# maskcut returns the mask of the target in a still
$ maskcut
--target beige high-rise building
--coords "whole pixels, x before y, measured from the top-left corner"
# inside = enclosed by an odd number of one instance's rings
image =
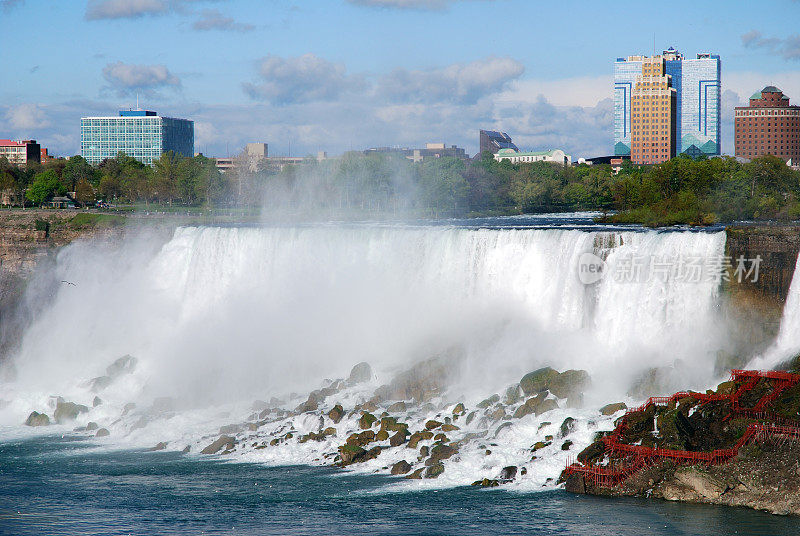
[[[642,59],[642,73],[637,77],[631,93],[631,162],[637,164],[655,164],[664,162],[674,157],[676,153],[676,103],[677,97],[676,90],[672,85],[671,76],[666,74],[665,57],[660,55]]]

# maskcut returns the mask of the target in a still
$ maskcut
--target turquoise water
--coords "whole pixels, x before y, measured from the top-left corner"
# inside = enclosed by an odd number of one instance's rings
[[[628,499],[606,499],[571,495],[559,490],[523,494],[500,489],[482,490],[470,488],[398,493],[381,492],[391,477],[354,475],[330,468],[297,466],[276,468],[199,459],[171,452],[98,451],[89,441],[68,436],[0,442],[0,535],[59,534],[104,535],[149,534],[288,534],[311,535],[348,534],[366,535],[391,534],[407,535],[566,534],[607,536],[626,535],[760,535],[797,534],[797,520],[743,509]]]

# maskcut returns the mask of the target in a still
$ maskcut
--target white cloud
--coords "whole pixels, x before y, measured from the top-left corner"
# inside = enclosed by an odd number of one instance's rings
[[[48,120],[44,110],[38,104],[30,103],[26,103],[10,107],[6,112],[5,116],[11,127],[19,132],[30,131],[44,128],[50,126],[50,122]]]
[[[221,31],[242,32],[252,31],[255,27],[254,25],[236,22],[233,18],[224,15],[217,10],[204,10],[200,18],[192,24],[192,28],[200,31],[217,30]]]
[[[331,101],[350,91],[362,89],[365,85],[362,77],[347,74],[344,64],[331,62],[310,53],[297,57],[283,58],[269,55],[258,62],[258,74],[261,79],[258,83],[243,83],[243,89],[253,99],[267,101],[278,105],[296,103],[324,101]]]
[[[753,30],[746,33],[741,36],[742,43],[745,48],[764,49],[774,54],[779,54],[786,60],[800,61],[800,34],[791,35],[785,38],[769,37],[765,37],[759,30]]]
[[[103,69],[103,75],[110,87],[120,96],[131,95],[137,92],[141,92],[146,95],[152,95],[156,89],[165,88],[179,89],[181,85],[180,79],[174,75],[163,65],[144,65],[126,64],[122,62],[108,63]]]
[[[396,69],[378,81],[378,95],[391,102],[418,102],[425,103],[448,102],[475,103],[481,98],[497,92],[522,75],[525,67],[519,62],[511,58],[488,57],[465,64],[453,64],[441,68],[425,70],[416,70]]]
[[[89,0],[86,7],[85,18],[89,20],[111,19],[136,18],[148,15],[159,15],[167,13],[170,9],[169,3],[164,0]]]

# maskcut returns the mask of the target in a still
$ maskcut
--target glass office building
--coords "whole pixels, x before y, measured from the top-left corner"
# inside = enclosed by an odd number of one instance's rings
[[[159,116],[153,111],[134,110],[136,111],[120,111],[118,117],[87,117],[81,119],[81,154],[89,163],[96,165],[108,158],[114,158],[120,151],[150,166],[164,152],[172,151],[187,157],[194,156],[194,121]]]
[[[666,66],[666,74],[671,75],[672,85],[676,90],[676,140],[678,152],[696,156],[703,154],[711,156],[721,154],[720,134],[721,116],[721,63],[720,56],[706,53],[698,54],[695,59],[687,59],[674,48],[670,48],[662,53]],[[642,56],[631,56],[627,58],[617,58],[615,63],[614,110],[614,155],[621,156],[630,154],[630,92],[627,88],[632,87],[637,75],[641,77]]]

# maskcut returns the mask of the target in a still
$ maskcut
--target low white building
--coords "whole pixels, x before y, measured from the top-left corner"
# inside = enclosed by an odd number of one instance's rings
[[[509,148],[499,150],[494,156],[494,160],[499,161],[508,160],[514,164],[541,162],[549,162],[568,166],[571,165],[571,157],[563,151],[559,149],[555,149],[547,151],[533,152],[521,152]]]

